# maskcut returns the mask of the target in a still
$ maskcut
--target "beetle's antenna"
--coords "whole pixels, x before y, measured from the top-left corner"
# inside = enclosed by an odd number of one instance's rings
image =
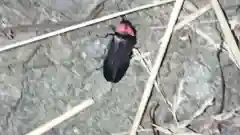
[[[122,15],[120,16],[122,20],[120,21],[126,21],[127,20],[126,15]],[[123,11],[122,7],[121,9],[118,3],[117,6],[119,11]]]
[[[123,16],[120,16],[122,20],[122,21],[126,21],[127,20],[125,15],[121,15]]]

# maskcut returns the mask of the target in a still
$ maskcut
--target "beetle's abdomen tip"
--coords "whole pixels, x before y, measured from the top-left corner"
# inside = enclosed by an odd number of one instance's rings
[[[113,77],[109,74],[105,73],[107,74],[104,73],[104,77],[106,81],[113,83],[118,83],[120,80]]]
[[[117,83],[122,79],[117,78],[116,75],[114,75],[112,71],[109,67],[105,66],[104,65],[103,71],[103,75],[106,81],[113,83]]]

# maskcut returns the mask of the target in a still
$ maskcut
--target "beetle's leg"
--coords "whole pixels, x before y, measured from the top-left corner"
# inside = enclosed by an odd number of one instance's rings
[[[116,27],[113,25],[109,25],[109,27],[114,33],[116,31]]]
[[[120,16],[122,20],[123,21],[127,20],[125,15],[122,15]]]
[[[105,36],[95,35],[99,38],[106,38],[111,35],[112,36],[114,36],[114,33],[107,33]]]
[[[104,58],[107,54],[107,51],[109,47],[108,47],[104,49],[104,56],[103,54]]]
[[[105,35],[105,39],[106,38],[109,36],[114,36],[116,34],[112,33],[108,33]]]
[[[141,46],[142,45],[140,45],[135,42],[134,41],[135,45],[134,44],[133,48],[138,50]]]
[[[134,46],[133,48],[138,50],[140,47],[141,46]]]
[[[101,70],[103,67],[103,65],[100,66],[95,68],[96,71]]]
[[[133,51],[131,51],[129,55],[130,58],[134,57],[133,56]]]

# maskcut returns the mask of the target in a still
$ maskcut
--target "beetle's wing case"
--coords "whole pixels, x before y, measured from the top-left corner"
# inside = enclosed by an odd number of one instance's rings
[[[121,79],[125,74],[129,66],[131,57],[132,49],[134,45],[134,41],[131,40],[132,36],[130,39],[129,37],[117,34],[113,36],[113,37],[109,44],[109,47],[107,56],[104,61],[103,72],[104,76],[107,81],[115,82],[115,83],[121,80]]]

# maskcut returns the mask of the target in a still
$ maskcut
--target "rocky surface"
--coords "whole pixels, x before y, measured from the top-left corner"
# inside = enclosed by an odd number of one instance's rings
[[[92,97],[96,98],[96,103],[76,116],[64,122],[45,134],[50,135],[104,135],[121,132],[125,132],[129,130],[135,116],[144,88],[145,83],[149,75],[139,60],[132,60],[126,75],[118,84],[107,83],[103,77],[101,68],[105,50],[109,39],[100,38],[96,35],[103,35],[111,31],[109,24],[115,25],[121,18],[118,18],[63,34],[18,48],[0,53],[0,135],[23,135],[44,123],[52,119],[86,99]],[[216,97],[215,104],[208,108],[204,118],[217,114],[221,105],[223,89],[220,66],[217,57],[217,50],[204,39],[187,27],[174,33],[164,62],[160,72],[158,81],[168,100],[172,102],[177,92],[181,89],[182,101],[177,111],[178,120],[187,120],[209,97]],[[70,1],[58,0],[33,0],[29,1],[23,0],[2,0],[0,7],[0,22],[2,30],[0,41],[1,46],[48,32],[65,26],[69,24],[131,8],[151,2],[142,0],[123,0],[105,1],[100,13],[92,10],[103,1],[97,0],[74,0]],[[127,16],[136,26],[138,33],[138,45],[142,53],[149,52],[153,60],[159,46],[158,42],[164,33],[164,29],[157,29],[156,26],[166,26],[172,9],[172,3],[163,6],[134,13]],[[220,58],[224,76],[225,86],[225,100],[224,112],[239,106],[240,72],[228,57],[227,53],[221,53]],[[210,36],[216,43],[220,43],[220,37],[215,25],[211,23],[199,23],[199,20],[215,20],[214,13],[210,11],[192,23],[195,28],[199,28]],[[156,124],[172,123],[172,117],[168,111],[159,93],[154,89],[150,103],[159,102],[160,106],[156,111]],[[236,117],[222,123],[222,134],[239,134],[239,124]],[[225,3],[221,1],[224,5],[230,19],[238,16],[234,1]],[[193,123],[192,128],[207,134],[202,128],[204,123],[198,121]],[[148,111],[143,118],[142,126],[147,128],[151,125]],[[199,7],[204,6],[208,1],[193,1]],[[13,27],[13,38],[6,27]],[[185,16],[189,13],[184,10],[180,17]],[[30,27],[21,27],[17,25],[33,25]],[[142,132],[143,135],[152,134],[151,132]],[[55,23],[61,23],[58,27]]]

